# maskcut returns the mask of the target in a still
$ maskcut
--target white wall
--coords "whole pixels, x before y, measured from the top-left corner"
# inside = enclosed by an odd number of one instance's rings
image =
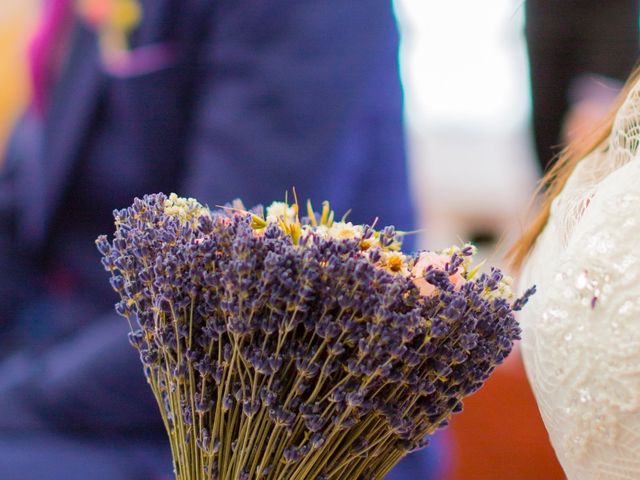
[[[533,159],[532,142],[529,130],[530,103],[526,54],[523,32],[523,6],[521,0],[395,0],[403,37],[401,61],[406,98],[406,110],[414,189],[419,206],[422,224],[427,230],[423,240],[429,248],[436,248],[463,239],[476,230],[495,230],[497,234],[517,231],[524,216],[537,175]]]

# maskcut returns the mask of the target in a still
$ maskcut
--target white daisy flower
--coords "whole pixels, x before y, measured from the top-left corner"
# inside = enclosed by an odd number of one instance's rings
[[[379,262],[382,267],[394,273],[400,274],[408,277],[410,274],[408,263],[409,257],[405,256],[402,252],[394,251],[380,251],[381,257],[380,262]]]
[[[360,225],[354,225],[350,222],[336,222],[329,228],[328,232],[329,236],[334,239],[346,240],[349,239],[358,239],[362,237],[363,233],[363,227]]]
[[[273,202],[266,210],[266,219],[268,223],[278,223],[279,219],[284,219],[285,222],[290,223],[296,220],[297,213],[295,208],[291,206],[284,202]]]

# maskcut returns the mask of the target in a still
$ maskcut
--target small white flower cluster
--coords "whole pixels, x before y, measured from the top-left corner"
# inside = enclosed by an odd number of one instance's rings
[[[314,226],[306,225],[302,230],[307,233],[313,232],[317,236],[323,238],[340,240],[361,239],[363,235],[363,227],[360,225],[354,225],[350,222],[333,222],[331,226],[321,225]]]
[[[471,270],[472,259],[477,254],[477,247],[471,244],[466,244],[461,247],[453,246],[442,251],[442,253],[449,257],[456,253],[460,254],[461,250],[471,248],[471,255],[461,257],[464,259],[461,270],[466,279],[471,280],[484,264],[484,261]],[[512,289],[513,278],[505,274],[501,279],[496,290],[486,292],[485,297],[490,300],[498,298],[503,298],[509,301],[515,300],[516,296]]]
[[[512,289],[513,282],[513,278],[509,276],[505,275],[499,283],[497,290],[487,292],[485,296],[487,299],[492,300],[498,298],[503,298],[510,302],[516,298],[515,294]]]
[[[201,205],[196,199],[179,197],[176,193],[171,193],[165,201],[165,212],[167,215],[176,216],[186,223],[191,223],[198,222],[198,218],[203,215],[210,216],[211,214],[209,209]]]
[[[295,222],[297,218],[297,208],[294,206],[290,206],[284,202],[273,202],[270,206],[266,208],[266,221],[269,223],[278,223],[281,221],[288,223]]]
[[[332,221],[332,215],[328,215],[329,221],[322,223],[308,224],[300,227],[302,234],[312,234],[323,239],[344,240],[359,240],[362,254],[368,257],[375,251],[376,260],[374,264],[393,273],[410,276],[413,265],[412,257],[404,255],[399,249],[399,242],[392,247],[383,247],[379,240],[380,233],[376,232],[364,239],[364,226],[345,221]],[[266,208],[266,224],[273,223],[283,226],[299,223],[297,206],[290,206],[284,202],[275,202]]]
[[[469,243],[467,243],[461,246],[452,246],[448,248],[441,250],[439,253],[449,258],[455,254],[457,254],[463,258],[463,262],[461,267],[461,272],[467,273],[471,272],[471,266],[473,259],[477,253],[477,247]],[[461,252],[465,249],[471,249],[471,255],[467,256],[462,255]],[[483,265],[479,265],[480,268]]]

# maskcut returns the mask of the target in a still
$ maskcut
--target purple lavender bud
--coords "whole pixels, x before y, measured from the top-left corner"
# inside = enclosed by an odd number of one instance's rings
[[[460,346],[465,349],[468,350],[474,349],[478,342],[478,335],[474,333],[469,333],[462,335],[460,339]]]
[[[264,466],[264,467],[260,465],[257,467],[257,474],[259,478],[266,477],[272,472],[273,468],[274,468],[272,464],[270,465]]]
[[[265,388],[263,388],[260,392],[260,397],[262,402],[265,406],[270,407],[275,404],[276,399],[277,401],[277,396],[274,392],[270,391]]]
[[[512,307],[513,311],[520,311],[527,303],[531,296],[535,294],[536,292],[536,286],[532,286],[532,287],[525,291],[525,292],[520,298],[515,301]]]
[[[268,361],[270,369],[270,373],[273,374],[278,372],[282,366],[283,362],[283,358],[281,354],[276,357],[273,356],[268,359]]]
[[[369,446],[369,442],[366,438],[362,437],[359,437],[354,443],[353,448],[353,452],[357,455],[359,455],[363,453]]]
[[[144,335],[142,331],[140,330],[136,330],[138,331],[128,333],[128,336],[130,344],[135,348],[139,350],[144,346]]]
[[[391,246],[396,240],[396,234],[394,226],[388,226],[384,228],[384,229],[380,237],[380,243],[384,248]]]
[[[121,302],[117,302],[115,306],[115,310],[117,314],[124,317],[128,317],[131,313],[131,312],[125,301],[119,301]]]
[[[232,355],[231,345],[229,344],[225,344],[223,350],[223,358],[225,361],[226,362],[230,362]]]
[[[325,421],[320,414],[311,414],[303,416],[305,425],[308,430],[312,432],[317,432],[321,430],[325,424]]]
[[[242,405],[243,413],[248,417],[252,417],[257,414],[260,409],[261,404],[259,400],[252,401],[249,399],[243,401]]]
[[[196,443],[197,447],[204,451],[208,451],[210,447],[211,440],[208,429],[206,428],[202,428],[200,432],[200,436],[197,440]]]
[[[362,405],[364,398],[364,392],[362,391],[356,391],[354,392],[350,392],[345,395],[345,400],[347,404],[351,407],[359,407]]]
[[[309,443],[312,449],[316,449],[320,448],[324,445],[326,438],[325,436],[319,433],[315,433],[309,438]]]
[[[197,401],[196,400],[195,407],[196,413],[201,414],[205,414],[209,412],[209,411],[213,411],[215,404],[213,400],[209,399],[201,399]]]
[[[109,256],[111,253],[112,249],[106,235],[100,235],[96,240],[96,246],[100,254],[104,257]]]
[[[368,339],[362,338],[358,343],[358,348],[361,354],[367,354],[371,352],[371,348],[372,346]]]
[[[417,352],[410,350],[405,353],[403,359],[405,363],[408,367],[413,368],[417,366],[421,363],[421,358],[420,356]]]
[[[223,409],[225,412],[231,409],[233,406],[234,401],[233,398],[230,394],[226,394],[223,398],[222,401],[222,405]]]
[[[285,448],[283,453],[285,461],[290,464],[298,462],[302,456],[299,448],[294,446],[289,446]]]

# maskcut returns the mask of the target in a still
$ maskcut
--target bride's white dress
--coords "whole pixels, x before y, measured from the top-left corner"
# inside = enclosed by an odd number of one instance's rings
[[[555,451],[570,480],[617,479],[640,480],[640,85],[636,84],[617,116],[609,140],[581,162],[562,193],[554,200],[550,218],[524,268],[521,285],[537,284],[539,290],[521,314],[523,333],[522,350],[528,375]]]

